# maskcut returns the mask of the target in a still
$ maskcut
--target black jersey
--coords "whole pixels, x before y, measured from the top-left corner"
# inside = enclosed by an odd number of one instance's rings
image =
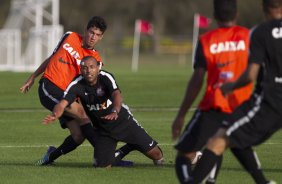
[[[112,74],[105,71],[100,71],[98,78],[97,83],[93,86],[88,85],[84,78],[80,75],[73,80],[69,85],[64,93],[64,99],[68,101],[70,104],[75,101],[78,96],[87,114],[91,120],[94,126],[102,128],[108,131],[117,126],[126,126],[127,121],[123,121],[129,119],[131,115],[126,105],[123,104],[120,111],[118,115],[118,119],[113,121],[105,120],[101,118],[111,113],[113,108],[113,104],[112,93],[116,90],[120,90]]]
[[[199,68],[203,68],[207,69],[206,59],[203,52],[203,47],[201,42],[198,42],[197,45],[195,57],[195,63],[193,63],[193,65],[194,69]]]
[[[262,24],[255,28],[253,32],[251,37],[250,52],[250,62],[253,62],[259,64],[263,67],[264,71],[264,76],[260,78],[263,81],[257,81],[258,83],[262,82],[263,92],[266,99],[271,105],[277,109],[282,106],[282,20],[273,20]]]

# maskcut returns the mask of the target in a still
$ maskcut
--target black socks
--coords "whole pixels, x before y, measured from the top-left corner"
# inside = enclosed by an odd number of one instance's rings
[[[220,170],[223,158],[222,154],[221,156],[218,157],[216,164],[213,168],[209,175],[209,177],[207,179],[206,184],[212,184],[216,183],[216,179],[218,175],[219,171]]]
[[[59,157],[64,154],[66,154],[74,150],[79,144],[76,143],[73,139],[71,135],[69,135],[59,147],[54,151],[50,153],[49,157],[49,161],[53,161]]]
[[[117,163],[121,160],[128,154],[132,151],[135,150],[134,146],[133,146],[129,144],[126,144],[120,148],[119,149],[115,151],[115,163]]]
[[[251,175],[257,184],[263,184],[267,183],[267,181],[260,167],[260,164],[258,159],[254,151],[249,147],[250,148],[242,149],[232,148],[231,150],[241,164]]]
[[[179,155],[176,157],[175,164],[175,168],[176,172],[179,182],[183,184],[184,183],[188,182],[188,181],[191,176],[190,177],[191,172],[191,168],[192,166],[191,161],[184,156],[183,155]]]
[[[196,165],[192,174],[192,178],[191,183],[200,183],[208,176],[210,172],[216,164],[219,159],[221,159],[220,156],[215,155],[213,152],[208,149],[205,149],[201,158]]]
[[[91,123],[90,123],[80,126],[80,128],[84,137],[88,140],[93,147],[95,147],[95,145],[96,137],[97,133]]]

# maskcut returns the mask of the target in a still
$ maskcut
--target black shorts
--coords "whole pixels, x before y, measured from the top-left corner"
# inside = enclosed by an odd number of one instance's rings
[[[39,85],[38,92],[40,101],[43,106],[52,112],[54,107],[62,98],[64,94],[64,91],[62,90],[46,78],[42,78],[39,83]],[[72,120],[74,120],[75,119],[69,116],[63,115],[59,118],[59,121],[61,125],[62,128],[66,128],[66,122],[68,122]]]
[[[146,153],[155,147],[158,143],[150,136],[148,134],[142,127],[133,117],[134,116],[130,116],[130,118],[126,121],[129,121],[128,126],[125,127],[118,132],[113,132],[115,133],[109,132],[98,131],[98,137],[96,141],[94,156],[95,161],[98,167],[104,167],[114,163],[114,157],[116,148],[119,141],[123,142],[128,143],[137,150],[143,153]],[[119,127],[114,127],[117,128]]]
[[[282,116],[281,112],[275,110],[269,103],[264,100],[263,95],[254,94],[251,98],[234,111],[230,117],[229,121],[223,122],[223,126],[227,129],[226,134],[230,140],[230,147],[234,147],[243,149],[252,146],[257,145],[263,142],[269,138],[275,132],[279,130],[282,126]]]
[[[180,137],[177,144],[175,146],[176,149],[180,151],[185,153],[197,151],[201,150],[206,144],[209,138],[212,137],[221,126],[221,122],[226,119],[228,118],[229,114],[221,112],[222,111],[216,110],[211,110],[205,111],[197,110],[190,121],[187,125],[184,131]]]

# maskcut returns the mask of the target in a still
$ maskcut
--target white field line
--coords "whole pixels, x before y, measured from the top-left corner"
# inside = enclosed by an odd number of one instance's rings
[[[130,111],[137,112],[169,112],[177,112],[179,108],[173,107],[136,107],[134,108],[135,107],[131,108],[130,107]],[[14,113],[14,112],[18,113],[35,112],[49,112],[48,110],[44,109],[0,109],[0,112],[10,113]],[[189,111],[195,111],[196,108],[190,108]]]
[[[0,148],[46,148],[51,145],[0,145]],[[282,145],[282,142],[266,142],[268,143],[263,143],[266,145]],[[164,144],[159,144],[157,145],[164,146],[173,146],[176,144],[170,143],[162,143]],[[79,146],[86,147],[93,147],[89,144],[84,144],[82,145]],[[118,144],[120,146],[124,144]]]

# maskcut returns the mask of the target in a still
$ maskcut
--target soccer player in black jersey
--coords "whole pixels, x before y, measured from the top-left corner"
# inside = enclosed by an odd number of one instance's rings
[[[81,74],[71,82],[64,93],[64,97],[54,108],[52,114],[45,117],[43,123],[47,124],[52,121],[58,118],[62,115],[65,108],[79,97],[85,111],[91,120],[96,130],[96,139],[94,156],[95,160],[95,165],[98,167],[110,167],[115,161],[115,151],[118,140],[129,144],[130,146],[146,155],[147,157],[151,158],[156,165],[159,165],[163,163],[163,155],[161,150],[158,146],[156,141],[150,137],[147,133],[135,119],[126,105],[122,103],[122,97],[118,86],[112,74],[105,71],[99,71],[99,64],[95,58],[91,56],[85,56],[81,62]]]
[[[188,181],[191,176],[193,165],[194,163],[190,160],[197,159],[195,156],[196,151],[202,151],[209,139],[221,126],[222,121],[228,119],[230,114],[240,105],[249,98],[252,93],[253,87],[252,83],[239,90],[233,91],[228,98],[225,98],[218,87],[224,83],[237,80],[247,67],[248,63],[249,45],[249,30],[236,24],[237,16],[237,0],[213,0],[213,9],[214,19],[217,23],[218,27],[200,36],[197,49],[194,66],[194,71],[187,87],[183,101],[175,119],[172,125],[172,137],[176,138],[180,135],[182,127],[184,124],[185,115],[195,100],[202,86],[206,83],[205,89],[205,93],[194,114],[181,135],[175,147],[177,151],[175,162],[175,170],[180,183],[184,183]],[[261,170],[259,161],[256,156],[256,154],[250,146],[244,149],[232,148],[231,151],[251,175],[255,181],[267,181]],[[223,156],[217,158],[218,159],[205,183],[210,184],[216,183],[216,179],[222,162]],[[230,42],[234,47],[227,46],[223,50],[221,45],[229,45]],[[238,46],[243,44],[244,47]]]
[[[209,140],[207,147],[204,151],[202,157],[193,171],[192,178],[188,183],[201,183],[208,174],[218,157],[223,154],[228,147],[243,148],[261,144],[282,127],[282,115],[281,111],[282,107],[282,26],[282,0],[263,0],[263,9],[267,19],[267,21],[261,24],[254,29],[251,38],[249,64],[248,68],[246,70],[237,81],[224,84],[221,88],[223,94],[227,95],[231,91],[241,87],[251,82],[256,80],[259,85],[260,89],[256,89],[251,98],[240,106],[231,116],[231,120],[222,123],[222,128],[218,130],[216,134]],[[263,77],[257,77],[262,68],[264,72]],[[256,181],[256,183],[266,183],[264,182]],[[272,180],[270,183],[275,183]]]

